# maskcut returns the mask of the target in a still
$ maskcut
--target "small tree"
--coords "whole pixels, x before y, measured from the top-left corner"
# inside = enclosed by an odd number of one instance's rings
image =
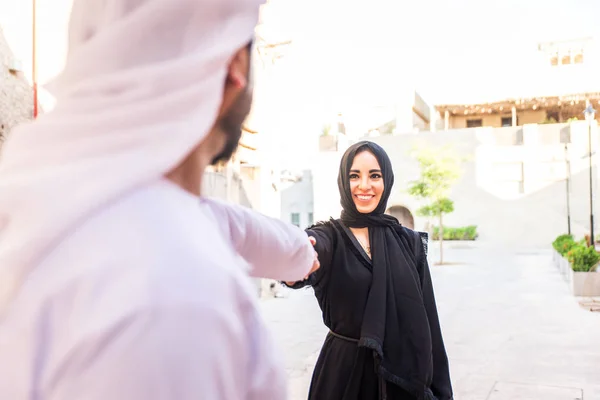
[[[417,210],[417,214],[423,216],[430,218],[437,218],[439,225],[440,255],[439,264],[443,264],[443,216],[454,211],[454,202],[447,197],[452,186],[460,176],[460,160],[452,154],[447,148],[439,149],[432,149],[424,148],[416,151],[415,157],[419,163],[421,173],[419,179],[411,182],[408,189],[409,194],[425,202],[425,205]]]

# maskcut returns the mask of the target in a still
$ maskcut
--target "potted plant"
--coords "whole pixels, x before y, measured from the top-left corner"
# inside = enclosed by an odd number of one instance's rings
[[[570,281],[572,272],[571,266],[568,261],[566,257],[567,254],[577,243],[572,235],[563,234],[557,237],[553,243],[554,252],[553,253],[553,259],[556,265],[563,276],[567,281]]]
[[[332,127],[329,123],[323,126],[321,134],[319,138],[319,150],[325,152],[334,151],[338,151],[338,139],[336,134],[332,131]]]
[[[596,250],[594,246],[589,246],[579,243],[571,248],[567,254],[567,258],[572,269],[571,281],[572,291],[575,296],[600,296],[600,273],[597,272],[598,263],[600,262],[600,255]]]

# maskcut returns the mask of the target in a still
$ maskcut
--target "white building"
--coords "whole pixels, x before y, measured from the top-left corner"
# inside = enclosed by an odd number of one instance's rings
[[[289,222],[303,229],[310,227],[315,223],[313,211],[313,186],[312,171],[306,169],[302,174],[294,179],[295,180],[284,185],[281,192],[281,220]]]

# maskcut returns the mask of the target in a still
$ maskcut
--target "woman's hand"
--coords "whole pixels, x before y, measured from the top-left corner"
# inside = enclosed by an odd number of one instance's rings
[[[316,251],[314,253],[314,258],[313,265],[311,269],[304,279],[306,279],[313,273],[320,268],[320,263],[318,259],[318,255]],[[316,239],[310,235],[309,240],[313,246],[313,248],[316,244]]]

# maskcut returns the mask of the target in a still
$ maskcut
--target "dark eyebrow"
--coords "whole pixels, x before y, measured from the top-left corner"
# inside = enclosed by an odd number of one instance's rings
[[[377,169],[373,169],[369,170],[369,174],[370,173],[378,172],[381,173],[381,170]],[[350,170],[350,173],[360,173],[360,171],[358,170]]]

